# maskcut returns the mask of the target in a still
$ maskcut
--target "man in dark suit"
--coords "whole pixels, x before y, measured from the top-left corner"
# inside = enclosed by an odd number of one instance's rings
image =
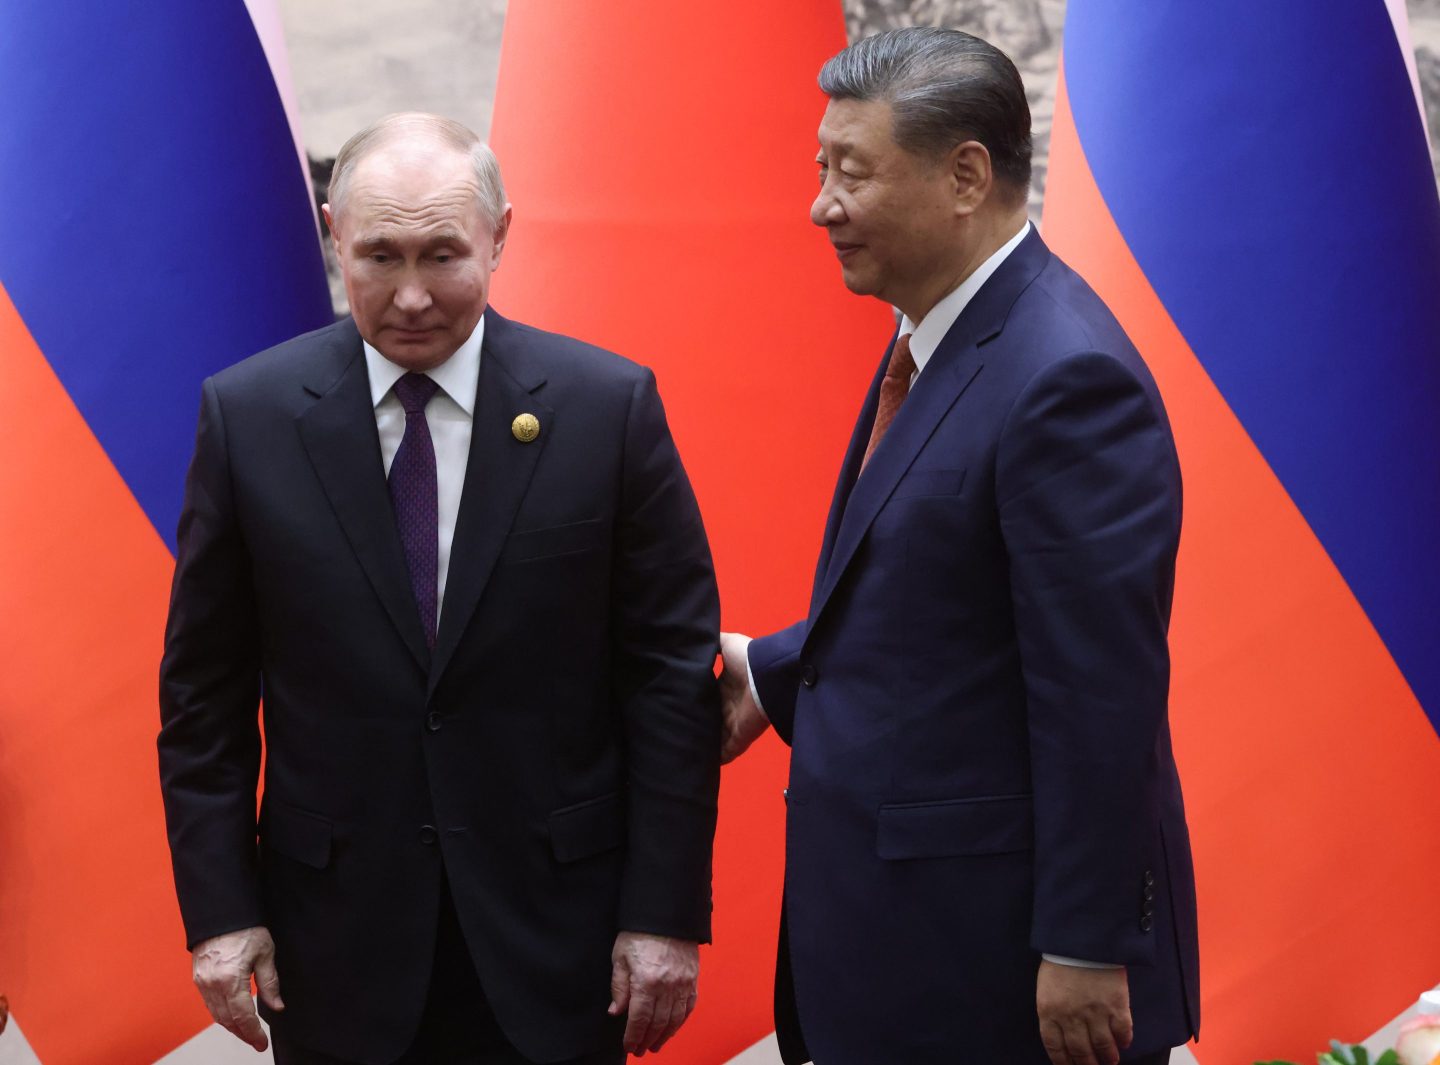
[[[1167,418],[1151,375],[1113,317],[1086,284],[1050,253],[1026,220],[1031,121],[1019,74],[998,49],[959,31],[911,29],[872,36],[829,60],[819,80],[830,101],[819,130],[820,190],[811,219],[828,231],[849,289],[891,302],[904,316],[865,401],[841,471],[805,621],[759,640],[723,633],[726,758],[739,754],[769,723],[792,748],[777,1025],[785,1061],[843,1065],[1163,1061],[1198,1028],[1195,908],[1187,831],[1167,722],[1167,631],[1181,513],[1180,472]]]
[[[385,118],[351,140],[338,156],[326,211],[354,317],[291,341],[207,379],[183,517],[161,680],[160,765],[176,882],[197,984],[215,1019],[260,1050],[267,1044],[249,995],[253,972],[280,1063],[609,1064],[663,1044],[694,1008],[699,942],[708,939],[720,728],[713,673],[719,606],[702,522],[648,370],[593,347],[506,320],[485,306],[511,218],[493,154],[465,127],[430,115]],[[256,709],[263,692],[265,789],[257,827],[256,790],[262,750]]]

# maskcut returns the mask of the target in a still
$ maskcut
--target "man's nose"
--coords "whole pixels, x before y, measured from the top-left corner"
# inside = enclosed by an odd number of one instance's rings
[[[845,220],[845,214],[843,208],[836,197],[826,187],[822,187],[810,209],[810,218],[813,224],[821,227],[838,224]]]
[[[416,273],[408,272],[397,288],[394,301],[396,308],[406,313],[418,313],[427,309],[433,301],[427,287]]]

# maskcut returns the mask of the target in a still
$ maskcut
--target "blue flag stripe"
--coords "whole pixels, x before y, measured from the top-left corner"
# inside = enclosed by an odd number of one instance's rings
[[[202,377],[259,349],[329,321],[330,307],[305,176],[300,171],[289,126],[267,60],[242,0],[163,0],[137,5],[70,0],[63,4],[13,4],[0,9],[0,198],[8,223],[0,248],[0,281],[92,430],[155,526],[172,548]]]
[[[1397,37],[1383,0],[1341,0],[1318,9],[1306,0],[1217,0],[1203,5],[1071,0],[1065,41],[1067,82],[1078,132],[1096,181],[1124,236],[1172,317],[1341,571],[1434,723],[1440,723],[1440,555],[1432,544],[1440,517],[1440,212],[1423,129]]]

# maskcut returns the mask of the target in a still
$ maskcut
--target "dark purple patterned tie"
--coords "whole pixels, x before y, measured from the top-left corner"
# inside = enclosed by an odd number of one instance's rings
[[[404,408],[406,421],[403,438],[392,462],[388,480],[389,490],[427,645],[433,650],[436,632],[438,584],[438,517],[436,456],[424,409],[440,386],[424,374],[407,373],[395,383],[393,390]]]

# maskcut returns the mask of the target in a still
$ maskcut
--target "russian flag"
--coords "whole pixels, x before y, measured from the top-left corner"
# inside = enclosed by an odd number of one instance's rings
[[[1195,1056],[1207,1065],[1285,1056],[1304,1061],[1333,1036],[1359,1041],[1440,980],[1440,926],[1433,909],[1440,864],[1440,735],[1440,554],[1434,545],[1440,517],[1440,218],[1402,3],[1383,0],[1213,0],[1205,4],[1070,0],[1044,221],[1046,240],[1098,288],[1154,369],[1172,415],[1186,480],[1186,513],[1172,631],[1174,727],[1194,837],[1200,900],[1205,1028]]]
[[[273,4],[235,0],[155,0],[141,5],[69,0],[0,5],[0,356],[0,421],[6,439],[0,478],[0,876],[0,983],[34,1052],[45,1064],[154,1061],[210,1022],[189,980],[170,876],[155,766],[156,676],[181,496],[202,377],[282,339],[324,324],[332,318],[307,176],[276,77],[285,70]]]

